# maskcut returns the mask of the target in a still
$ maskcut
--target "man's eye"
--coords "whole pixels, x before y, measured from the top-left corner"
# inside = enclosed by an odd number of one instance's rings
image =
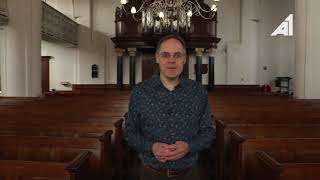
[[[168,53],[164,53],[164,57],[166,58],[170,58],[171,55]]]
[[[182,58],[182,54],[180,53],[176,53],[175,55],[174,53],[174,58],[177,59],[178,59]]]

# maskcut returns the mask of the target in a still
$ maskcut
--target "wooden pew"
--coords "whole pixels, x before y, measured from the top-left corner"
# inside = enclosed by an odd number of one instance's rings
[[[26,137],[31,135],[36,136],[48,137],[48,141],[51,141],[54,136],[64,137],[66,136],[72,139],[77,139],[96,138],[103,134],[106,129],[113,129],[114,118],[118,118],[122,116],[123,112],[127,112],[128,98],[126,95],[114,96],[114,92],[109,94],[96,94],[84,95],[80,94],[74,95],[59,96],[44,98],[46,100],[34,102],[28,99],[28,101],[22,100],[7,100],[7,98],[1,98],[2,105],[0,102],[0,113],[1,119],[9,117],[0,123],[0,134],[8,136],[14,134]],[[99,163],[105,177],[110,177],[113,175],[114,171],[111,166],[111,156],[107,155],[101,154],[101,161],[93,163],[97,167]],[[102,152],[107,151],[107,154],[111,154],[111,136],[109,138],[100,137]],[[86,106],[86,111],[78,111],[84,106]],[[26,148],[36,154],[37,151],[31,148],[30,149]],[[93,156],[98,155],[94,151]],[[79,101],[79,97],[84,100]],[[89,143],[88,146],[93,145]]]
[[[289,157],[298,158],[297,154],[304,154],[304,156],[300,157],[306,160],[306,154],[311,158],[316,157],[320,157],[320,138],[269,138],[247,139],[243,138],[241,135],[234,131],[231,131],[230,134],[231,138],[230,157],[231,169],[230,167],[231,180],[245,180],[250,176],[250,172],[254,172],[254,167],[256,166],[251,159],[257,151],[265,151],[272,152],[272,154],[278,155],[283,158]]]
[[[223,170],[225,166],[229,166],[229,164],[224,162],[229,162],[230,154],[230,141],[229,132],[233,130],[240,134],[243,138],[247,139],[276,138],[297,138],[301,137],[308,138],[320,138],[320,130],[319,132],[320,125],[314,124],[230,124],[227,126],[221,120],[216,120],[217,128],[217,144],[218,142],[217,150],[221,158],[217,159],[219,165],[220,171],[227,173]]]
[[[112,155],[113,157],[112,148],[112,144],[111,137],[113,133],[113,131],[109,130],[105,132],[106,133],[102,136],[100,136],[99,140],[101,144],[101,148],[100,153],[101,151],[100,160],[100,168],[101,176],[102,178],[107,180],[109,179],[111,180],[113,177],[114,173],[113,160]]]
[[[114,145],[114,150],[115,164],[114,162],[115,168],[115,176],[119,178],[117,179],[123,179],[127,176],[127,172],[125,166],[127,155],[126,151],[127,149],[124,138],[123,131],[123,125],[124,119],[121,119],[114,123],[115,128]]]
[[[68,162],[31,161],[15,160],[0,160],[0,178],[5,180],[16,179],[20,179],[25,177],[32,178],[34,177],[39,178],[39,177],[47,179],[54,178],[60,178],[72,180],[84,180],[90,178],[89,170],[88,167],[88,163],[92,153],[88,151],[86,151],[76,156],[72,161]]]
[[[49,122],[45,124],[39,123],[36,124],[22,125],[18,122],[12,124],[2,123],[2,126],[0,128],[0,135],[7,135],[30,136],[49,136],[62,137],[85,138],[97,138],[104,134],[105,131],[113,129],[113,123],[92,123],[94,124],[77,122],[71,123],[65,123],[55,124],[48,126]],[[109,120],[112,121],[112,119]]]
[[[256,163],[254,169],[251,171],[249,179],[252,180],[258,179],[265,180],[320,180],[320,163],[319,158],[315,158],[318,160],[311,160],[313,161],[307,160],[303,161],[303,160],[288,159],[284,159],[278,160],[272,156],[263,151],[259,151],[255,153]]]
[[[92,178],[97,178],[101,176],[105,177],[107,179],[111,179],[112,175],[111,148],[111,139],[112,131],[107,131],[100,139],[88,138],[77,138],[55,137],[38,137],[16,136],[0,136],[0,159],[3,160],[31,161],[56,162],[60,162],[65,163],[71,162],[75,157],[84,152],[89,151],[93,153],[89,160],[90,170]]]
[[[124,123],[127,119],[127,113],[125,113],[124,116],[125,119],[121,119],[114,123],[115,128],[114,147],[115,157],[114,155],[115,160],[113,161],[115,161],[114,166],[115,164],[115,172],[117,179],[125,179],[129,178],[133,180],[138,180],[139,176],[140,160],[136,151],[129,147],[128,146],[124,138],[124,133],[125,123]]]
[[[120,118],[127,110],[130,91],[124,91],[108,90],[103,92],[82,94],[60,94],[51,97],[47,97],[34,101],[29,99],[20,101],[1,99],[3,103],[0,103],[0,113],[1,119],[8,117],[8,119],[1,122],[0,129],[0,134],[7,134],[14,133],[22,135],[28,135],[57,136],[65,136],[78,138],[87,137],[94,138],[103,133],[99,128],[103,126],[109,129],[113,129],[113,123]],[[265,96],[260,96],[256,91],[252,90],[247,91],[230,89],[216,90],[209,93],[209,101],[216,119],[222,119],[226,128],[222,134],[226,134],[231,130],[238,130],[240,134],[248,138],[256,136],[255,138],[269,138],[263,134],[272,134],[273,136],[292,137],[290,134],[280,133],[280,135],[275,133],[280,127],[274,128],[267,125],[273,124],[278,125],[293,124],[298,127],[302,124],[316,125],[320,116],[320,105],[319,101],[314,101],[296,100],[285,97]],[[220,165],[216,165],[219,169],[218,174],[225,165],[221,165],[229,159],[228,155],[220,154],[225,152],[221,150],[217,152],[217,161]],[[307,128],[303,128],[305,133],[296,134],[309,137],[314,136],[313,131],[308,131]],[[225,144],[221,139],[217,137],[217,144]],[[78,111],[85,106],[87,111]],[[217,134],[219,134],[219,126],[217,122]],[[227,159],[219,160],[219,158],[227,156]],[[126,161],[122,164],[126,168]],[[224,146],[218,145],[219,149]],[[250,123],[252,127],[247,126]],[[226,138],[225,141],[230,141]],[[265,125],[269,126],[264,128]]]
[[[215,160],[216,166],[216,179],[218,180],[222,180],[224,179],[225,167],[225,139],[224,137],[226,125],[221,121],[219,120],[215,120],[216,128],[216,162]]]

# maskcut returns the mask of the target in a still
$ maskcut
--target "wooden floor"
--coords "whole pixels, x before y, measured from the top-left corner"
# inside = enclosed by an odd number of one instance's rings
[[[207,172],[208,176],[214,176],[210,171],[220,172],[224,177],[234,180],[247,179],[255,179],[263,173],[273,174],[269,179],[280,176],[289,176],[293,179],[299,178],[299,174],[292,175],[291,171],[283,168],[292,166],[292,162],[297,168],[297,163],[320,163],[320,146],[315,146],[304,140],[310,138],[316,143],[320,137],[320,100],[296,100],[289,96],[262,95],[257,89],[243,89],[222,88],[209,92],[209,102],[215,120],[220,120],[224,125],[223,143],[225,148],[220,156],[221,164],[214,166],[212,162],[204,166],[203,170]],[[101,173],[99,167],[101,162],[97,160],[100,156],[100,150],[99,137],[109,130],[114,130],[114,122],[122,118],[128,107],[128,103],[131,91],[126,90],[120,91],[114,89],[100,90],[83,93],[75,93],[55,94],[50,96],[38,98],[0,98],[0,139],[7,139],[1,142],[0,153],[0,177],[18,179],[23,176],[10,171],[11,176],[5,175],[2,164],[12,159],[12,164],[19,164],[19,166],[27,166],[15,161],[30,161],[35,162],[52,161],[56,163],[67,163],[58,168],[68,166],[78,156],[85,151],[93,151],[93,156],[89,164],[94,167],[87,171],[93,173],[99,178]],[[19,149],[17,140],[20,136],[27,143],[33,144],[35,138],[46,138],[54,143],[36,150],[36,145],[24,145]],[[281,166],[283,171],[274,171],[264,168],[263,162],[274,162],[269,159],[276,159]],[[94,147],[85,146],[69,147],[71,143],[66,143],[76,140],[82,143],[87,142]],[[67,172],[61,172],[57,178],[71,179]],[[202,157],[205,161],[211,160],[217,162],[217,157],[212,155],[213,159]],[[60,142],[61,149],[55,150],[56,141]],[[314,149],[308,151],[304,150],[303,146]],[[291,149],[280,144],[290,144]],[[83,151],[74,151],[75,147]],[[234,156],[234,152],[243,156]],[[63,140],[63,144],[60,138],[70,138]],[[218,150],[218,144],[214,147]],[[313,170],[319,167],[313,166]],[[33,175],[27,174],[28,178]],[[242,151],[238,152],[240,146]],[[311,170],[307,168],[306,172]],[[300,142],[295,144],[292,142]]]

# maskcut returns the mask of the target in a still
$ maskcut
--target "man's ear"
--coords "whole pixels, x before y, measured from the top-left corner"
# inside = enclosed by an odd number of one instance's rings
[[[184,58],[183,63],[184,65],[186,62],[186,58]]]

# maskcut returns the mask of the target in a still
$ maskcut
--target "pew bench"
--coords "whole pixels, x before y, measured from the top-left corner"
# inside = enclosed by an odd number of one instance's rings
[[[52,162],[67,163],[72,162],[78,155],[88,151],[92,153],[88,161],[89,163],[89,170],[92,177],[94,179],[102,176],[107,178],[111,178],[112,174],[111,156],[111,137],[112,131],[108,131],[98,139],[90,138],[77,138],[55,137],[49,137],[41,136],[43,137],[13,136],[0,136],[0,160],[34,161]]]
[[[259,151],[255,153],[256,162],[256,167],[251,171],[250,175],[249,180],[254,180],[258,179],[263,180],[320,180],[320,163],[319,158],[315,160],[305,160],[307,161],[292,159],[294,160],[287,159],[283,159],[279,160],[275,157],[263,151]]]
[[[90,178],[88,163],[92,153],[89,151],[85,151],[79,155],[69,162],[64,162],[42,161],[34,161],[12,160],[0,160],[0,178],[7,180],[14,179],[22,179],[26,178],[30,179],[35,178],[40,179],[38,178],[45,179],[55,179],[78,180],[84,180]]]
[[[282,159],[288,159],[286,158],[297,159],[303,159],[303,162],[309,162],[306,160],[315,158],[320,156],[320,138],[270,138],[250,139],[246,139],[239,134],[235,131],[231,131],[230,134],[231,138],[230,153],[230,161],[231,165],[230,168],[231,180],[246,180],[250,177],[250,173],[255,171],[254,168],[256,165],[252,159],[256,152],[261,151],[266,151],[278,156]],[[320,158],[318,159],[320,163]]]

